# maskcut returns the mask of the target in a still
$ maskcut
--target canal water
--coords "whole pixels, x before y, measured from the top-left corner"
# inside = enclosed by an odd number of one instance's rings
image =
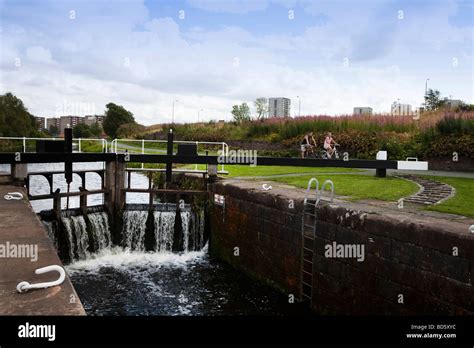
[[[206,246],[202,251],[181,254],[161,253],[126,252],[117,248],[102,252],[93,259],[78,261],[66,267],[88,315],[154,315],[177,316],[258,315],[287,316],[311,316],[309,309],[301,304],[290,304],[286,296],[264,284],[257,282],[227,265],[209,257]]]
[[[75,261],[65,267],[81,300],[88,315],[152,315],[175,316],[265,315],[278,316],[311,316],[311,311],[304,304],[290,303],[288,295],[282,294],[265,284],[258,282],[224,263],[209,256],[207,243],[195,244],[193,248],[186,247],[181,253],[171,252],[166,230],[166,214],[156,214],[157,228],[166,232],[156,234],[156,250],[152,252],[144,252],[142,247],[131,242],[124,247],[112,246],[110,242],[110,233],[105,214],[94,213],[89,215],[89,219],[95,227],[94,243],[99,246],[97,252],[91,254],[86,251],[88,242],[83,240],[85,225],[81,217],[64,217],[70,227],[69,233],[78,233]],[[140,212],[127,212],[126,221],[127,231],[130,241],[136,241],[144,227]],[[48,186],[45,178],[39,177],[31,177],[31,190],[34,195],[48,193]],[[63,170],[63,164],[31,164],[28,171],[46,171]],[[132,174],[132,188],[146,188],[149,180],[141,174]],[[96,174],[87,174],[86,189],[100,189],[100,177]],[[148,203],[148,196],[144,194],[127,194],[127,203]],[[36,212],[52,208],[52,201],[33,201],[32,206]],[[103,163],[75,164],[74,170],[85,169],[103,169]],[[53,189],[67,190],[64,178],[56,174]],[[101,194],[89,197],[88,205],[103,205]],[[76,174],[70,191],[77,191],[82,182]],[[70,208],[78,207],[79,203],[77,199],[71,197]],[[189,226],[188,239],[193,235]],[[191,219],[187,214],[182,218]],[[51,231],[50,225],[45,226]]]

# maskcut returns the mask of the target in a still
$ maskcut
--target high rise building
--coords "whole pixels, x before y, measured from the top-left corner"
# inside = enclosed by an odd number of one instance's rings
[[[51,131],[52,128],[56,128],[58,131],[59,133],[60,129],[60,119],[56,117],[52,118],[50,118],[46,119],[46,129],[49,131]]]
[[[391,113],[392,115],[405,116],[409,116],[413,115],[410,104],[402,104],[398,102],[393,102],[391,106]]]
[[[290,115],[291,100],[288,98],[279,97],[277,98],[269,98],[269,117],[289,117]]]
[[[45,117],[37,117],[35,116],[34,118],[35,122],[35,126],[37,130],[42,131],[46,130],[45,129]]]
[[[372,115],[373,111],[374,110],[370,107],[354,107],[353,110],[353,114],[356,115]]]
[[[461,106],[463,103],[463,101],[458,99],[447,99],[446,102],[446,106],[452,109]]]
[[[63,134],[65,128],[68,126],[72,128],[81,123],[86,123],[84,124],[91,125],[97,123],[102,127],[105,116],[103,115],[87,115],[83,117],[79,116],[63,116],[52,118],[48,118],[46,121],[46,127],[49,131],[52,126],[58,128],[58,134],[61,135]]]

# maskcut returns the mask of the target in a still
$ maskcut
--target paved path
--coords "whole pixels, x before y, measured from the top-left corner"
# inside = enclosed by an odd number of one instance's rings
[[[404,199],[405,202],[409,202],[419,204],[430,205],[437,204],[449,198],[455,194],[455,189],[451,186],[447,184],[436,181],[431,179],[427,179],[419,176],[411,175],[397,175],[397,177],[401,177],[414,182],[419,185],[420,189],[417,193]]]
[[[8,192],[18,191],[26,195],[24,189],[16,186],[0,185],[0,315],[85,315],[85,312],[68,276],[61,285],[45,289],[31,290],[25,293],[19,294],[16,290],[17,284],[22,281],[27,281],[31,283],[46,282],[57,279],[58,273],[54,272],[36,275],[34,270],[51,265],[62,265],[57,253],[42,224],[33,211],[27,199],[9,201],[4,199],[4,195]],[[29,250],[28,257],[12,257],[11,250],[19,250],[18,246],[30,246],[34,248]],[[37,260],[33,257],[35,246],[37,250]],[[6,254],[7,246],[10,251]]]

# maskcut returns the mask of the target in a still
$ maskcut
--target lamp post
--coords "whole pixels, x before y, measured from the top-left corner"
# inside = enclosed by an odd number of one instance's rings
[[[172,107],[172,124],[174,124],[174,115],[175,103],[180,101],[178,100],[173,100]]]
[[[200,112],[204,110],[202,109],[201,108],[198,112],[198,124],[200,120]]]
[[[425,97],[427,94],[427,89],[429,79],[430,80],[428,77],[425,82]]]

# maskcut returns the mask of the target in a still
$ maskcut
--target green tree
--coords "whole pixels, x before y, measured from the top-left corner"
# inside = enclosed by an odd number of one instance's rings
[[[59,128],[57,126],[51,125],[48,130],[49,132],[52,136],[56,136],[59,135]]]
[[[264,97],[260,98],[257,98],[254,103],[255,106],[257,111],[257,118],[261,120],[262,119],[266,117],[268,112],[268,102],[267,98],[262,98]]]
[[[107,135],[113,138],[117,138],[117,132],[120,126],[124,124],[131,123],[136,123],[132,113],[124,108],[123,106],[117,105],[113,103],[108,103],[106,106],[105,119],[103,124],[103,128]]]
[[[424,98],[425,100],[425,106],[427,110],[435,110],[446,105],[447,99],[448,98],[441,98],[440,96],[440,92],[437,90],[429,89],[426,94]]]
[[[98,123],[94,123],[89,127],[91,132],[93,136],[98,137],[102,134],[102,128]]]
[[[76,138],[90,138],[92,135],[92,133],[89,126],[88,125],[83,123],[78,123],[73,129],[73,136]]]
[[[231,112],[234,118],[234,119],[237,123],[241,123],[241,122],[250,120],[250,111],[249,107],[247,103],[243,103],[239,106],[240,105],[233,105],[233,108]]]
[[[15,136],[30,136],[35,131],[34,120],[33,116],[28,111],[21,99],[18,98],[11,93],[0,95],[0,136],[12,137]]]

